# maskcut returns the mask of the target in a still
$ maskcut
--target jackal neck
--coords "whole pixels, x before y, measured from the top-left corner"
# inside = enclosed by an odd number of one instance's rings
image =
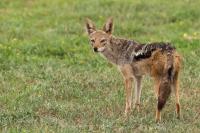
[[[133,59],[133,54],[138,47],[140,47],[140,44],[134,41],[124,39],[120,38],[115,38],[113,35],[110,40],[110,43],[102,53],[109,61],[115,64],[119,65],[128,64],[132,63]]]

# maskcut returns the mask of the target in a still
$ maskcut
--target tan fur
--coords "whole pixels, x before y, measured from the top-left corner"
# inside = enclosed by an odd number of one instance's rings
[[[86,26],[87,31],[93,47],[95,52],[99,52],[107,58],[113,64],[117,65],[123,76],[125,85],[126,102],[125,113],[126,116],[131,110],[132,106],[132,85],[133,79],[135,82],[135,106],[139,111],[140,105],[141,82],[143,75],[150,75],[154,80],[155,95],[158,100],[158,105],[156,112],[156,121],[160,121],[161,117],[161,112],[160,112],[164,105],[171,91],[171,86],[175,90],[176,102],[176,111],[179,119],[180,117],[180,113],[179,90],[179,84],[178,77],[181,63],[180,59],[180,55],[175,51],[164,51],[164,52],[159,49],[155,50],[149,58],[145,58],[136,62],[132,56],[136,53],[137,46],[141,46],[137,42],[133,42],[135,45],[130,45],[128,40],[116,38],[111,34],[112,32],[113,24],[112,19],[109,19],[105,25],[104,24],[103,30],[97,30],[91,20],[87,19]],[[167,76],[169,69],[172,69],[172,73],[171,77],[173,78],[172,80]],[[171,65],[174,68],[170,68]]]

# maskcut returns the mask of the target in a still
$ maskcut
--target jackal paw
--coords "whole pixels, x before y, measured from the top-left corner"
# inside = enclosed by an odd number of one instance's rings
[[[128,117],[129,113],[130,115],[131,110],[130,106],[129,108],[126,108],[124,114],[125,117]]]
[[[139,113],[141,111],[141,107],[140,104],[135,104],[134,109],[136,109]]]
[[[161,121],[161,116],[159,116],[157,115],[155,119],[157,124],[158,123]]]
[[[181,119],[181,115],[179,114],[177,114],[177,119],[181,120],[179,119]]]

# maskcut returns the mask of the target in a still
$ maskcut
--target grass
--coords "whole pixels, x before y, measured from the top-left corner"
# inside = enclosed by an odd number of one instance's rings
[[[15,1],[7,0],[0,0],[0,97],[0,129],[4,132],[200,132],[200,109],[199,105],[200,97],[200,63],[199,59],[200,55],[200,1],[194,0],[170,0],[166,1],[156,0],[147,1],[143,0],[104,0],[100,1],[90,0],[85,1],[79,0],[55,0],[19,0]],[[163,119],[160,124],[156,124],[154,119],[156,104],[151,78],[145,78],[143,84],[142,99],[142,111],[138,113],[134,110],[127,121],[123,118],[124,105],[124,89],[122,77],[116,68],[98,55],[93,53],[88,42],[87,35],[84,30],[84,21],[87,16],[96,22],[98,27],[101,27],[108,16],[113,16],[115,25],[114,35],[134,39],[140,42],[165,41],[170,41],[175,45],[183,57],[183,65],[181,75],[181,81],[180,100],[182,107],[182,120],[176,120],[175,109],[174,96],[172,95],[162,113]]]

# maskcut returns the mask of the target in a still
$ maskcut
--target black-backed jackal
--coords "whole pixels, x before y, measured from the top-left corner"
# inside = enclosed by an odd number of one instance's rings
[[[123,76],[125,85],[126,99],[125,116],[130,112],[132,105],[132,81],[135,80],[135,106],[138,110],[140,107],[141,82],[143,75],[148,74],[154,79],[155,92],[157,99],[156,122],[160,121],[161,117],[161,111],[165,104],[173,88],[176,98],[176,110],[178,118],[180,118],[180,114],[179,91],[179,84],[178,80],[180,67],[180,55],[176,52],[175,48],[168,43],[159,43],[141,44],[132,40],[129,40],[118,38],[112,35],[113,23],[112,18],[109,18],[104,26],[102,30],[96,30],[95,26],[91,20],[87,19],[86,22],[86,27],[90,40],[93,50],[100,53],[113,64],[117,65]]]

